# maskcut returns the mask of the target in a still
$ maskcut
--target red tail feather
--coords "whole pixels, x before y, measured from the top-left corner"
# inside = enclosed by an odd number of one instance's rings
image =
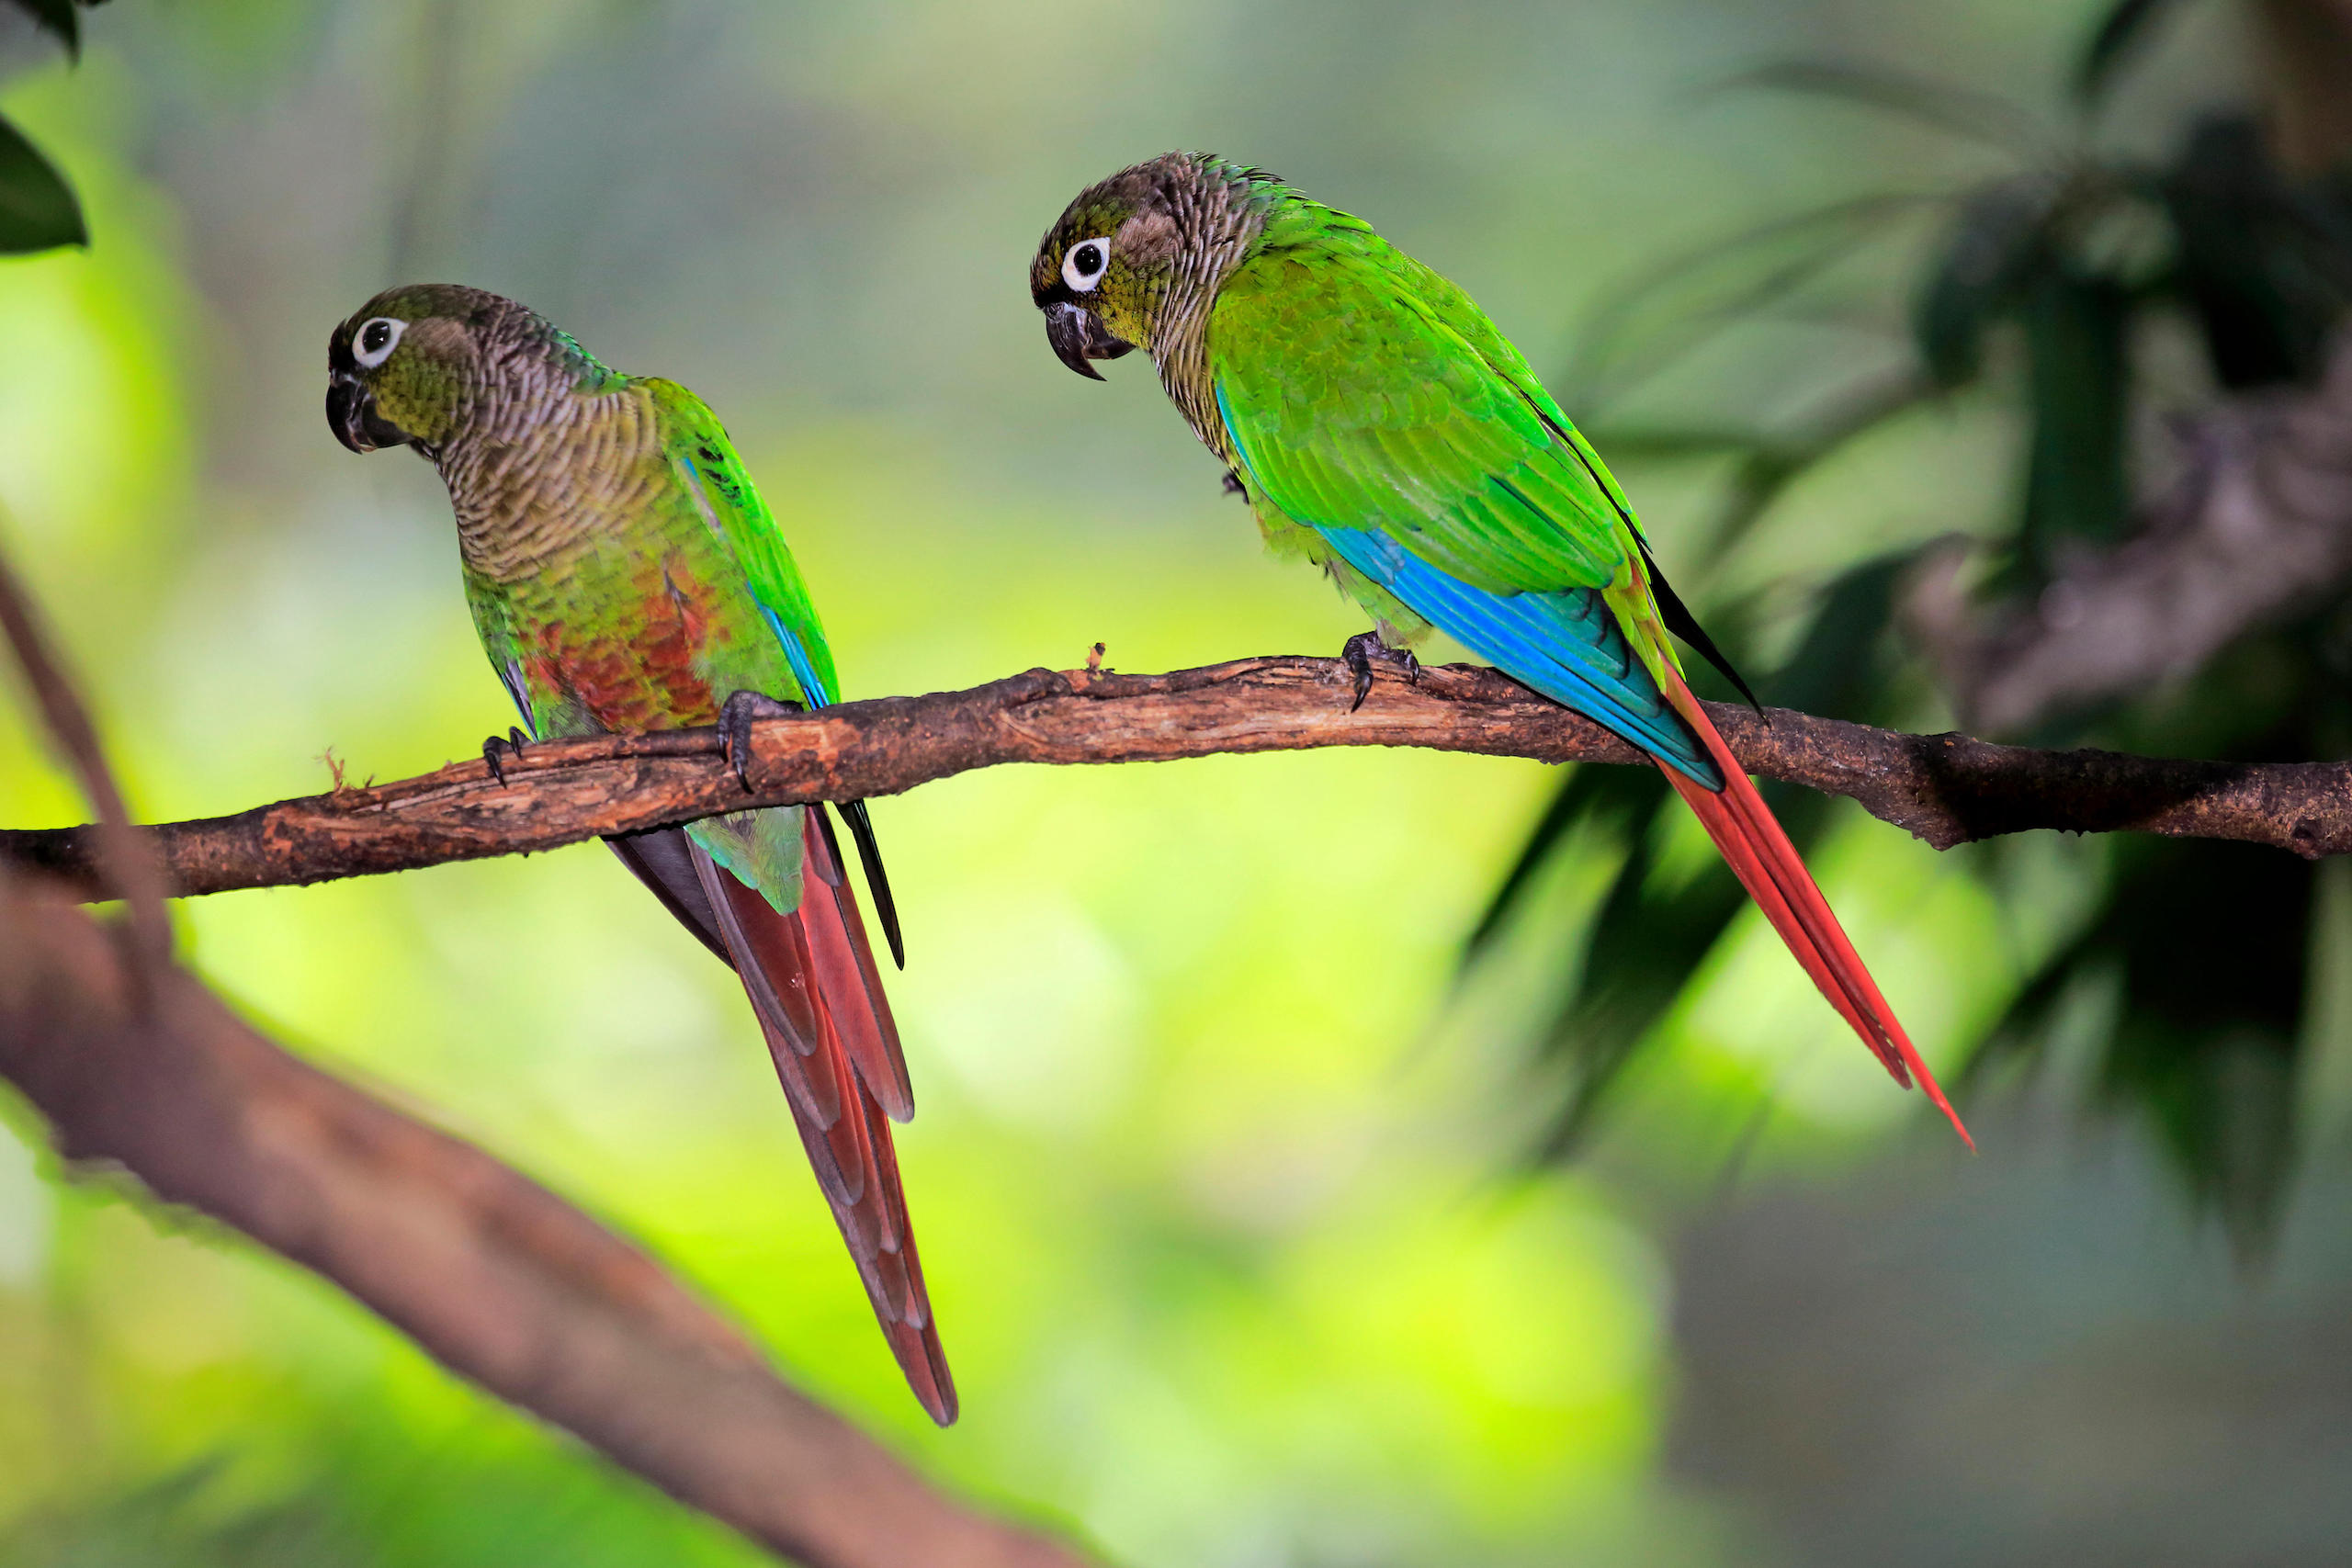
[[[1873,981],[1787,837],[1686,684],[1674,675],[1668,695],[1696,732],[1728,782],[1721,793],[1709,791],[1663,762],[1660,769],[1692,809],[1740,881],[1825,997],[1905,1088],[1915,1080],[1973,1150],[1974,1143]]]
[[[811,807],[804,830],[805,873],[802,904],[790,916],[779,916],[763,897],[695,849],[695,868],[766,1037],[801,1139],[887,1337],[913,1392],[937,1423],[953,1424],[958,1404],[923,1283],[889,1130],[889,1118],[912,1114],[903,1057],[856,908]]]

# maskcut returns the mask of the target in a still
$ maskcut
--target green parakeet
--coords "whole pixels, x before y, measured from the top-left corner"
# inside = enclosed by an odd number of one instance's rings
[[[1902,1085],[1917,1079],[1965,1138],[1966,1134],[1788,840],[1686,685],[1668,632],[1720,659],[1658,572],[1625,494],[1510,344],[1461,289],[1390,245],[1361,220],[1317,203],[1267,173],[1204,154],[1174,152],[1126,169],[1080,193],[1046,233],[1031,266],[1031,291],[1055,352],[1071,370],[1100,380],[1091,362],[1146,349],[1170,397],[1249,501],[1272,549],[1318,565],[1369,613],[1376,626],[1347,648],[1361,704],[1375,656],[1412,665],[1408,645],[1434,626],[1529,687],[1602,724],[1648,753],[1686,801],[1811,978]]]
[[[379,293],[334,331],[330,344],[329,425],[352,451],[408,445],[433,464],[446,483],[456,518],[466,592],[484,649],[535,739],[722,724],[735,750],[748,720],[789,704],[817,708],[839,696],[836,670],[810,597],[775,523],[709,408],[681,385],[615,372],[521,304],[467,287],[417,285]],[[952,1423],[957,1408],[907,1214],[888,1122],[913,1113],[900,1043],[826,810],[814,806],[750,811],[609,841],[616,852],[684,925],[738,973],[763,1030],[808,1157],[910,1386],[937,1422]],[[900,950],[887,884],[863,804],[844,807],[893,954]],[[492,739],[484,752],[495,769],[511,742]]]

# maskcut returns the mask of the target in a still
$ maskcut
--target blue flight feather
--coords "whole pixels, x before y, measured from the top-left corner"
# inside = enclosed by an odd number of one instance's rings
[[[762,603],[759,608],[781,644],[809,708],[814,709],[828,706],[832,699],[820,680],[799,638],[786,628],[775,610]]]
[[[1497,594],[1467,585],[1411,552],[1379,529],[1317,527],[1343,560],[1471,650],[1532,688],[1602,725],[1713,792],[1724,788],[1725,779],[1631,649],[1598,589]]]

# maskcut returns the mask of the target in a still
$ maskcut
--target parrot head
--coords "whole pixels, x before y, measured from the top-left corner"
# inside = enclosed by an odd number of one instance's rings
[[[326,419],[338,440],[356,453],[408,444],[431,458],[464,423],[484,396],[510,399],[527,390],[602,382],[613,375],[565,334],[519,303],[482,290],[454,285],[413,285],[385,290],[336,328],[330,340]]]
[[[1274,176],[1209,155],[1178,151],[1124,170],[1080,194],[1045,236],[1032,265],[1032,300],[1045,316],[1049,344],[1069,369],[1102,380],[1091,361],[1114,359],[1140,346],[1159,356],[1173,333],[1200,325],[1216,289],[1262,227],[1266,203],[1283,189]]]

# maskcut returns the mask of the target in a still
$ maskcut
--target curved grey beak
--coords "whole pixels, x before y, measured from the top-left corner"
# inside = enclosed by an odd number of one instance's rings
[[[362,409],[365,399],[365,390],[356,379],[338,375],[331,378],[326,396],[326,417],[332,430],[341,443],[356,454],[374,450],[376,445],[368,438],[364,429]]]
[[[356,378],[344,371],[332,372],[324,406],[328,423],[339,441],[354,453],[365,453],[383,447],[408,444],[412,438],[378,413],[368,389]]]
[[[1096,380],[1103,379],[1089,361],[1115,359],[1132,351],[1134,345],[1108,333],[1091,312],[1071,301],[1056,301],[1044,307],[1046,333],[1050,345],[1060,361],[1072,371]]]

